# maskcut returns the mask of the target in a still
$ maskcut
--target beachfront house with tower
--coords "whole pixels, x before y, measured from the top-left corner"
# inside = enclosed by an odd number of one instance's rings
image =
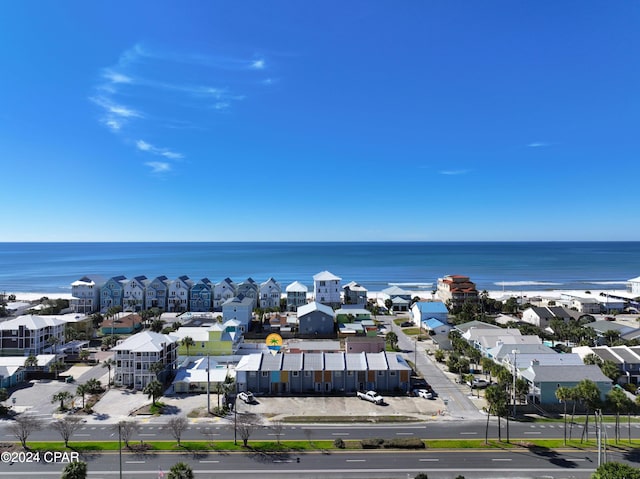
[[[319,303],[335,308],[339,307],[341,303],[341,278],[328,271],[323,271],[313,276],[314,284],[314,300]]]
[[[90,276],[84,276],[71,284],[72,290],[72,296],[70,304],[73,313],[90,314],[100,309],[100,288],[105,282],[102,277],[92,275]]]
[[[190,311],[195,312],[207,312],[212,310],[212,304],[213,284],[206,276],[193,286],[190,291]]]
[[[215,284],[213,288],[213,307],[214,311],[221,311],[222,305],[224,302],[236,296],[237,288],[236,284],[228,277],[223,280]]]
[[[124,287],[127,281],[126,277],[122,275],[109,278],[101,288],[100,291],[100,311],[105,312],[110,308],[115,307],[123,307]]]
[[[147,309],[158,308],[164,311],[167,309],[168,291],[169,284],[170,282],[166,276],[158,276],[147,284],[146,293],[146,300],[145,305]]]
[[[291,311],[295,312],[299,306],[307,304],[308,287],[298,281],[295,281],[286,287],[286,305],[287,311]]]
[[[244,281],[238,284],[237,289],[237,295],[241,295],[252,300],[252,309],[258,308],[259,285],[250,277]]]
[[[343,287],[344,295],[344,304],[367,305],[367,289],[362,286],[354,281],[352,281]]]
[[[273,278],[269,278],[268,280],[260,284],[259,289],[259,302],[260,308],[264,309],[269,308],[279,308],[280,304],[281,292],[281,287],[279,283]]]
[[[169,283],[168,310],[170,312],[183,312],[188,311],[189,305],[189,297],[191,289],[194,283],[188,276],[184,275],[177,278]]]
[[[145,298],[146,286],[149,281],[146,276],[143,275],[137,276],[126,282],[123,289],[123,309],[129,311],[140,311],[145,309]]]

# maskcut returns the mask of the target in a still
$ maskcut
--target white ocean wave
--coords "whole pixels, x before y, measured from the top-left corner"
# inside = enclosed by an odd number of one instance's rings
[[[400,283],[394,282],[396,283],[388,283],[388,285],[393,286],[412,286],[423,287],[425,288],[433,286],[434,283],[420,282],[408,282]]]
[[[626,285],[628,281],[586,281],[588,282],[584,282],[584,284],[606,285]]]
[[[560,286],[565,283],[552,282],[538,281],[503,281],[493,283],[498,286]]]

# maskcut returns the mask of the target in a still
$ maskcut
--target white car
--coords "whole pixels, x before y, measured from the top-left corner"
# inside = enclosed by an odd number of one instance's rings
[[[466,384],[472,388],[474,389],[476,388],[480,389],[485,388],[489,386],[489,382],[488,381],[484,379],[480,379],[476,378],[471,382],[467,381]]]
[[[359,391],[355,394],[361,399],[364,400],[380,405],[384,403],[384,399],[377,392],[373,391]]]
[[[255,398],[253,394],[249,391],[245,392],[240,392],[238,395],[238,399],[239,399],[249,404],[254,402]]]
[[[433,393],[425,389],[414,389],[413,392],[414,396],[423,398],[428,399],[433,399]]]

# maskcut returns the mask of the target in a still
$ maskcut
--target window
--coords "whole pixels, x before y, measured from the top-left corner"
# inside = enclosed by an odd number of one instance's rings
[[[389,374],[390,376],[394,376],[396,375],[396,371],[390,371]]]
[[[299,371],[292,371],[292,376],[294,377],[298,377],[299,375]]]
[[[334,377],[342,377],[342,371],[335,371],[334,373]]]
[[[305,377],[310,377],[311,375],[311,371],[305,371]]]
[[[378,376],[383,376],[384,372],[382,371],[378,371]]]
[[[262,377],[268,377],[269,373],[268,371],[262,371],[261,373]]]
[[[347,374],[347,376],[353,376],[353,371],[348,371]]]

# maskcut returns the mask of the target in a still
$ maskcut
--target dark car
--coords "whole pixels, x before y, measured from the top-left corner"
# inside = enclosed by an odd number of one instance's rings
[[[412,322],[407,321],[400,323],[400,326],[404,328],[405,327],[409,327],[414,326]]]

